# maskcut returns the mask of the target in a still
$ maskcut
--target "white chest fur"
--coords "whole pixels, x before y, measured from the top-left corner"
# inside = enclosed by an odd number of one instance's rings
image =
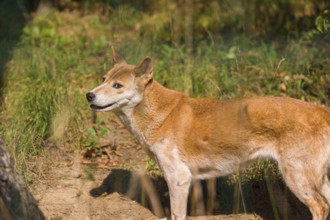
[[[126,128],[130,131],[140,144],[144,146],[148,146],[148,144],[145,137],[144,138],[143,132],[139,130],[133,117],[133,109],[129,108],[124,108],[126,109],[122,109],[122,111],[115,112],[115,113],[120,119]]]

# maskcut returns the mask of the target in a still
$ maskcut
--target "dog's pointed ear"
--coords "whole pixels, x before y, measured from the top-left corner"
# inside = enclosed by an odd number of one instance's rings
[[[144,75],[151,79],[153,76],[153,66],[152,59],[150,57],[146,57],[141,63],[141,64],[134,69],[135,75],[138,77]]]
[[[126,62],[117,52],[114,46],[112,46],[113,59],[116,64],[119,64],[126,63]]]

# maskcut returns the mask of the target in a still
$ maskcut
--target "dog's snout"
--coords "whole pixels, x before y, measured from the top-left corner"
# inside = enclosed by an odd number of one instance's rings
[[[95,98],[95,94],[91,92],[88,92],[86,95],[87,100],[90,102],[94,100]]]

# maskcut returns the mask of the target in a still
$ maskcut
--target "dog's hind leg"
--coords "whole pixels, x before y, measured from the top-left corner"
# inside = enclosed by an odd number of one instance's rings
[[[327,200],[329,207],[330,205],[330,184],[329,177],[326,175],[325,174],[324,180],[322,184],[321,189],[322,194],[326,199]]]
[[[322,192],[322,179],[319,174],[316,170],[310,167],[305,167],[301,164],[296,164],[300,161],[295,161],[296,165],[289,162],[287,164],[283,163],[279,164],[279,167],[282,173],[284,179],[287,185],[290,189],[298,198],[302,202],[307,206],[312,214],[314,220],[326,220],[329,212],[329,205],[326,201]],[[325,189],[329,191],[328,184]]]

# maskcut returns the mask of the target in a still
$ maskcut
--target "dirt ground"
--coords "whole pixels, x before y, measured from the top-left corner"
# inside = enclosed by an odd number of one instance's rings
[[[65,162],[60,162],[52,168],[48,175],[48,180],[33,186],[33,193],[38,202],[40,208],[48,219],[73,219],[89,220],[121,219],[125,220],[128,219],[159,219],[150,210],[131,198],[129,190],[127,190],[126,195],[122,193],[125,187],[125,179],[130,172],[128,170],[126,173],[119,170],[110,171],[105,169],[96,169],[92,171],[86,171],[86,166],[81,164],[81,159],[77,157],[69,165]],[[124,177],[117,176],[122,180],[114,180],[118,186],[116,186],[119,192],[113,191],[110,193],[105,192],[95,193],[102,188],[103,183],[108,184],[105,180],[111,176],[112,172],[119,173],[114,175],[116,176],[123,172]],[[242,219],[246,220],[259,219],[256,215],[229,215],[227,216],[219,216],[191,218],[192,219]]]
[[[146,161],[148,157],[142,147],[135,143],[130,135],[115,117],[110,117],[108,124],[112,130],[116,131],[106,135],[99,141],[104,153],[95,156],[95,152],[88,151],[76,152],[70,152],[60,147],[49,147],[49,162],[52,166],[42,179],[32,184],[31,190],[46,218],[50,220],[71,219],[87,220],[120,219],[158,219],[169,215],[169,198],[167,184],[161,176],[153,177],[145,174]],[[231,206],[232,201],[228,200],[233,194],[229,188],[230,195],[221,194],[223,200],[215,202],[211,211],[201,211],[204,215],[197,217],[191,217],[187,219],[240,219],[244,220],[273,219],[273,213],[268,199],[267,192],[264,188],[257,186],[255,191],[258,192],[253,201],[255,207],[250,214],[233,214]],[[194,201],[190,195],[189,210],[189,216],[201,215],[195,210],[200,206],[190,201]],[[255,210],[263,210],[262,213],[255,214]],[[228,191],[226,187],[221,186],[221,190]],[[230,207],[224,210],[225,205]],[[204,201],[209,201],[206,196]],[[219,206],[223,208],[219,212]]]

